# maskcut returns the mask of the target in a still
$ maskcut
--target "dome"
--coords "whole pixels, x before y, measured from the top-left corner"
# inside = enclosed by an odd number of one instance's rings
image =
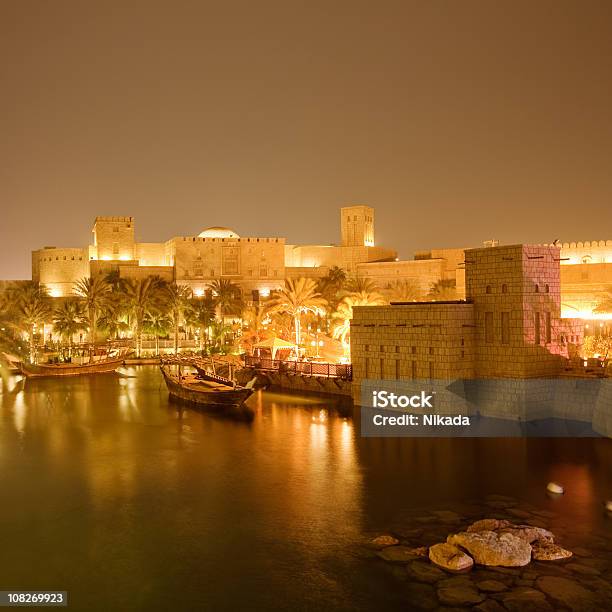
[[[229,228],[225,227],[218,227],[210,227],[206,229],[199,234],[199,237],[204,238],[239,238],[238,234]]]

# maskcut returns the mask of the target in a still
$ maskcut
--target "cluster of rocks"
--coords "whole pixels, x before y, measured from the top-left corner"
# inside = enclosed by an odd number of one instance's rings
[[[610,579],[611,559],[596,558],[590,551],[576,546],[573,552],[555,543],[555,535],[543,524],[548,512],[521,509],[512,499],[501,496],[489,496],[489,507],[501,509],[507,515],[475,520],[464,517],[453,511],[439,509],[428,516],[413,517],[409,526],[392,533],[378,536],[368,543],[378,557],[384,560],[393,574],[402,579],[411,609],[438,610],[454,610],[473,609],[483,612],[518,611],[526,610],[548,612],[555,610],[583,611],[605,609],[612,599],[612,583]],[[442,534],[446,527],[446,540],[424,546],[415,544],[420,536],[432,540],[435,535]],[[523,520],[516,523],[510,517]],[[607,548],[608,541],[601,544]]]
[[[477,521],[468,527],[466,531],[449,535],[445,543],[436,544],[429,549],[429,558],[435,564],[449,571],[460,571],[469,570],[475,563],[486,566],[521,567],[527,565],[533,559],[543,561],[565,559],[572,556],[571,552],[554,543],[554,535],[544,528],[521,524],[517,525],[509,521],[490,518]]]

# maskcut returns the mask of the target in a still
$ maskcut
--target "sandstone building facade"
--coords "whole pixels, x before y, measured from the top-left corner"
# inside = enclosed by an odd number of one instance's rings
[[[351,276],[369,278],[383,290],[397,281],[411,281],[423,296],[440,280],[454,281],[458,300],[467,297],[466,276],[466,248],[433,249],[417,252],[412,260],[398,261],[396,250],[375,245],[375,210],[369,206],[356,205],[340,208],[340,242],[336,245],[289,245],[283,237],[242,237],[229,228],[211,227],[196,235],[174,237],[158,243],[136,241],[135,219],[129,216],[97,217],[92,230],[92,244],[87,247],[44,247],[32,253],[32,278],[45,285],[53,296],[66,296],[71,294],[74,282],[86,276],[117,270],[123,277],[138,278],[153,274],[190,286],[196,294],[202,294],[213,279],[228,278],[240,286],[245,297],[267,294],[282,285],[285,279],[305,276],[316,279],[326,276],[332,266],[340,266]],[[592,313],[605,289],[612,285],[612,241],[560,243],[560,305],[563,318],[610,319],[610,315]]]
[[[360,264],[369,262],[394,261],[397,255],[395,250],[374,246],[374,211],[371,207],[359,205],[341,208],[341,243],[337,245],[287,245],[284,237],[242,237],[229,228],[211,227],[194,236],[179,236],[160,243],[137,242],[135,235],[135,218],[128,216],[96,217],[92,231],[92,244],[84,248],[45,247],[32,253],[32,278],[46,286],[53,297],[64,297],[72,294],[74,283],[84,277],[114,271],[127,278],[139,278],[150,275],[158,275],[167,280],[190,286],[196,295],[202,295],[212,280],[223,278],[231,280],[240,286],[245,296],[261,294],[265,296],[271,291],[282,286],[286,278],[305,276],[317,278],[326,274],[332,266],[339,266],[354,274]]]
[[[552,246],[511,245],[507,246],[466,250],[466,301],[397,304],[375,307],[355,307],[351,328],[351,360],[353,367],[354,389],[358,393],[361,382],[368,379],[393,380],[438,380],[451,381],[460,379],[513,378],[519,379],[558,376],[566,359],[572,356],[572,348],[582,343],[582,321],[561,318],[560,295],[560,249]]]

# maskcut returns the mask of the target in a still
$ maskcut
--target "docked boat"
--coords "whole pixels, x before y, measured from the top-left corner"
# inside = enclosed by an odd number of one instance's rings
[[[0,366],[4,367],[10,374],[20,373],[20,367],[21,359],[17,356],[2,352],[0,355]]]
[[[239,385],[234,381],[223,377],[207,374],[203,370],[202,374],[186,372],[186,368],[191,367],[195,369],[196,365],[188,360],[173,358],[175,359],[164,359],[160,368],[169,393],[173,399],[187,403],[243,420],[252,420],[254,413],[252,409],[243,403],[254,393],[254,378],[243,386]],[[177,365],[176,372],[171,369],[171,365]],[[198,370],[204,369],[198,366]]]
[[[71,363],[43,364],[34,364],[22,362],[20,364],[21,373],[28,378],[43,377],[77,376],[95,374],[102,374],[114,372],[123,365],[124,357],[111,357],[88,363],[79,364]]]

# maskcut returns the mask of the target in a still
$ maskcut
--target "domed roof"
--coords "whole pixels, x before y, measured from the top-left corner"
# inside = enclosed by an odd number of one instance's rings
[[[229,228],[225,227],[220,227],[216,226],[214,227],[210,227],[206,229],[199,234],[199,237],[204,238],[239,238],[238,234]]]

